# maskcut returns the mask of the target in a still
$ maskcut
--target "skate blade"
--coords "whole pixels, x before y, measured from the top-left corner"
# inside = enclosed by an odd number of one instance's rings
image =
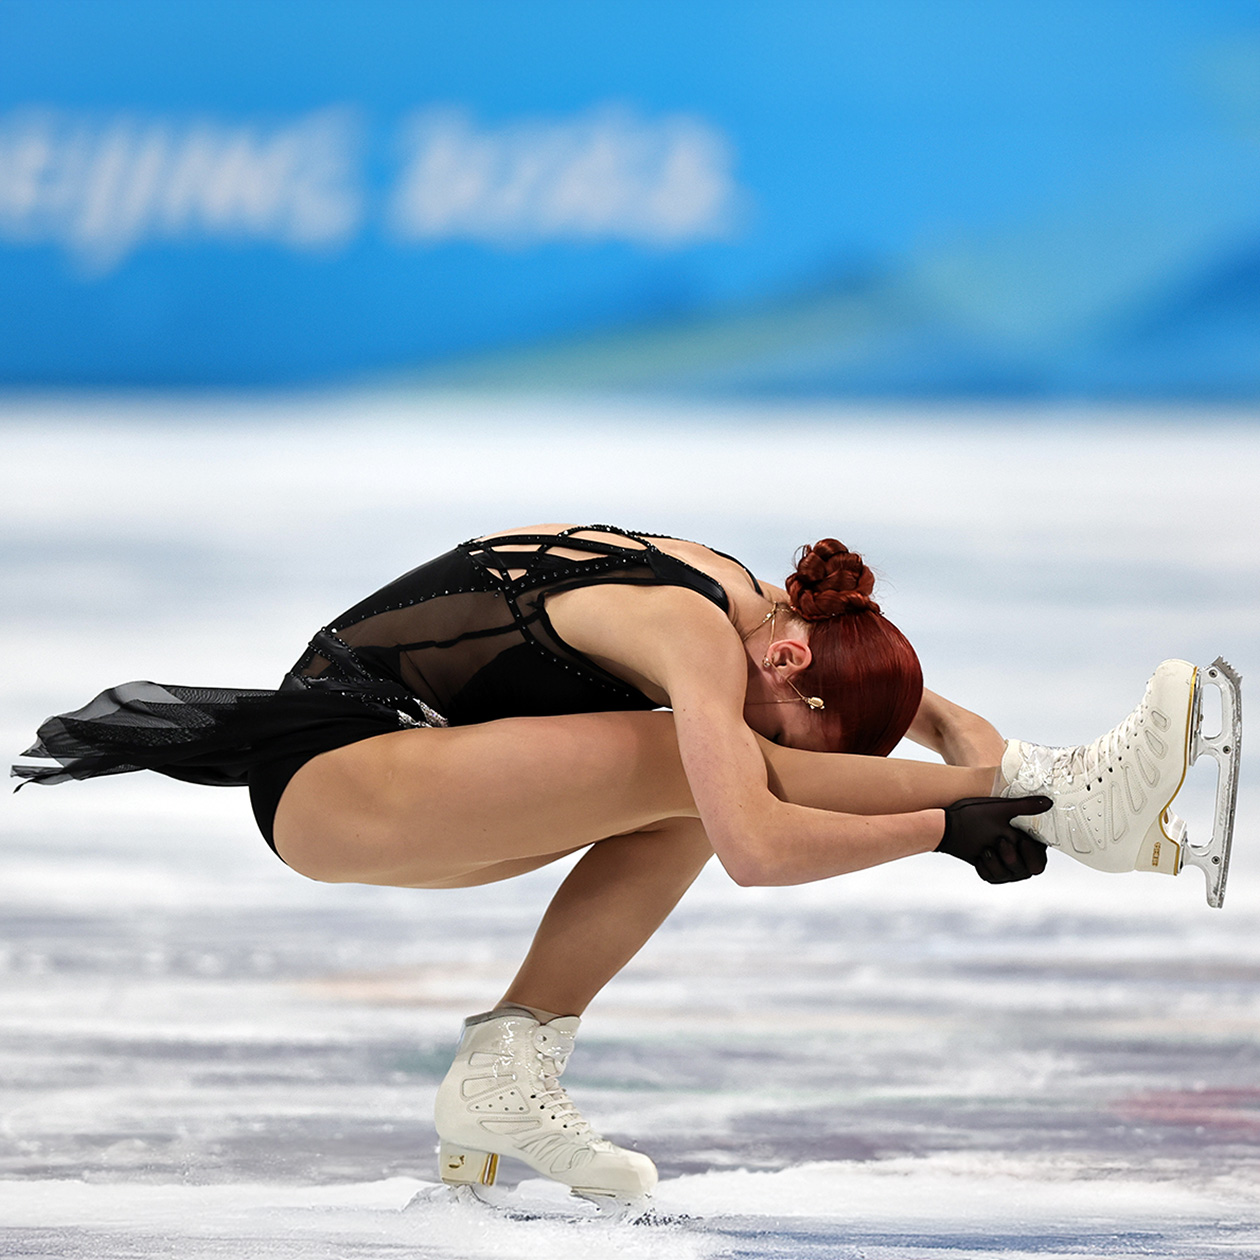
[[[1181,866],[1197,866],[1205,872],[1207,902],[1210,907],[1219,908],[1223,905],[1234,829],[1241,748],[1241,676],[1224,658],[1218,657],[1209,667],[1197,669],[1193,701],[1193,726],[1189,761],[1192,766],[1201,754],[1208,754],[1217,761],[1217,784],[1211,837],[1205,843],[1197,843],[1188,837],[1181,842]],[[1202,733],[1202,688],[1204,684],[1215,686],[1220,693],[1221,727],[1217,735],[1207,736]]]
[[[668,1225],[684,1223],[694,1218],[679,1214],[662,1214],[653,1207],[649,1196],[636,1197],[618,1196],[596,1191],[573,1188],[571,1197],[589,1202],[596,1210],[596,1219],[612,1224],[657,1225]]]
[[[457,1183],[444,1182],[436,1185],[428,1186],[416,1193],[407,1204],[404,1210],[415,1210],[431,1206],[454,1207],[516,1220],[554,1219],[555,1213],[542,1210],[537,1206],[526,1206],[520,1199],[515,1190],[469,1182]]]
[[[589,1191],[571,1190],[555,1182],[526,1181],[512,1188],[466,1183],[429,1186],[414,1195],[404,1210],[421,1209],[428,1206],[456,1206],[514,1221],[548,1221],[572,1224],[595,1222],[608,1224],[663,1225],[681,1223],[692,1218],[662,1215],[654,1209],[649,1198],[629,1198]]]

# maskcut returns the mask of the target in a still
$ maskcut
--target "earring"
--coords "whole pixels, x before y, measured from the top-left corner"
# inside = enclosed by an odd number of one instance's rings
[[[821,710],[825,708],[825,702],[821,697],[815,696],[805,696],[789,678],[788,684],[796,693],[805,704],[813,710]]]

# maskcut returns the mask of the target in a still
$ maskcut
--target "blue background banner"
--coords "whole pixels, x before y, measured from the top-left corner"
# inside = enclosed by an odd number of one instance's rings
[[[0,11],[0,382],[10,385],[248,386],[401,378],[440,384],[521,383],[800,395],[1260,398],[1260,9],[1242,0],[1005,2],[757,3],[277,3],[9,0]]]

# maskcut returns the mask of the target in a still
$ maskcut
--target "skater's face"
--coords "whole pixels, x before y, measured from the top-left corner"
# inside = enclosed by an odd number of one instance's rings
[[[770,706],[745,706],[745,718],[749,727],[772,742],[787,747],[819,752],[834,751],[825,737],[816,713],[803,704],[795,707],[786,704],[773,706],[778,711],[773,718],[769,716]]]

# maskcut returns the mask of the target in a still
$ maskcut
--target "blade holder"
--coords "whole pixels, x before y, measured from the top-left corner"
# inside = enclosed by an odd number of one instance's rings
[[[1182,848],[1182,864],[1198,866],[1206,873],[1208,906],[1222,907],[1228,872],[1235,817],[1240,763],[1242,726],[1241,709],[1241,676],[1224,658],[1218,657],[1211,665],[1197,670],[1193,703],[1193,725],[1190,743],[1190,765],[1205,753],[1216,759],[1218,773],[1212,832],[1208,841],[1200,845],[1187,839]],[[1221,727],[1217,734],[1209,736],[1202,734],[1202,688],[1205,684],[1215,686],[1220,693]]]

